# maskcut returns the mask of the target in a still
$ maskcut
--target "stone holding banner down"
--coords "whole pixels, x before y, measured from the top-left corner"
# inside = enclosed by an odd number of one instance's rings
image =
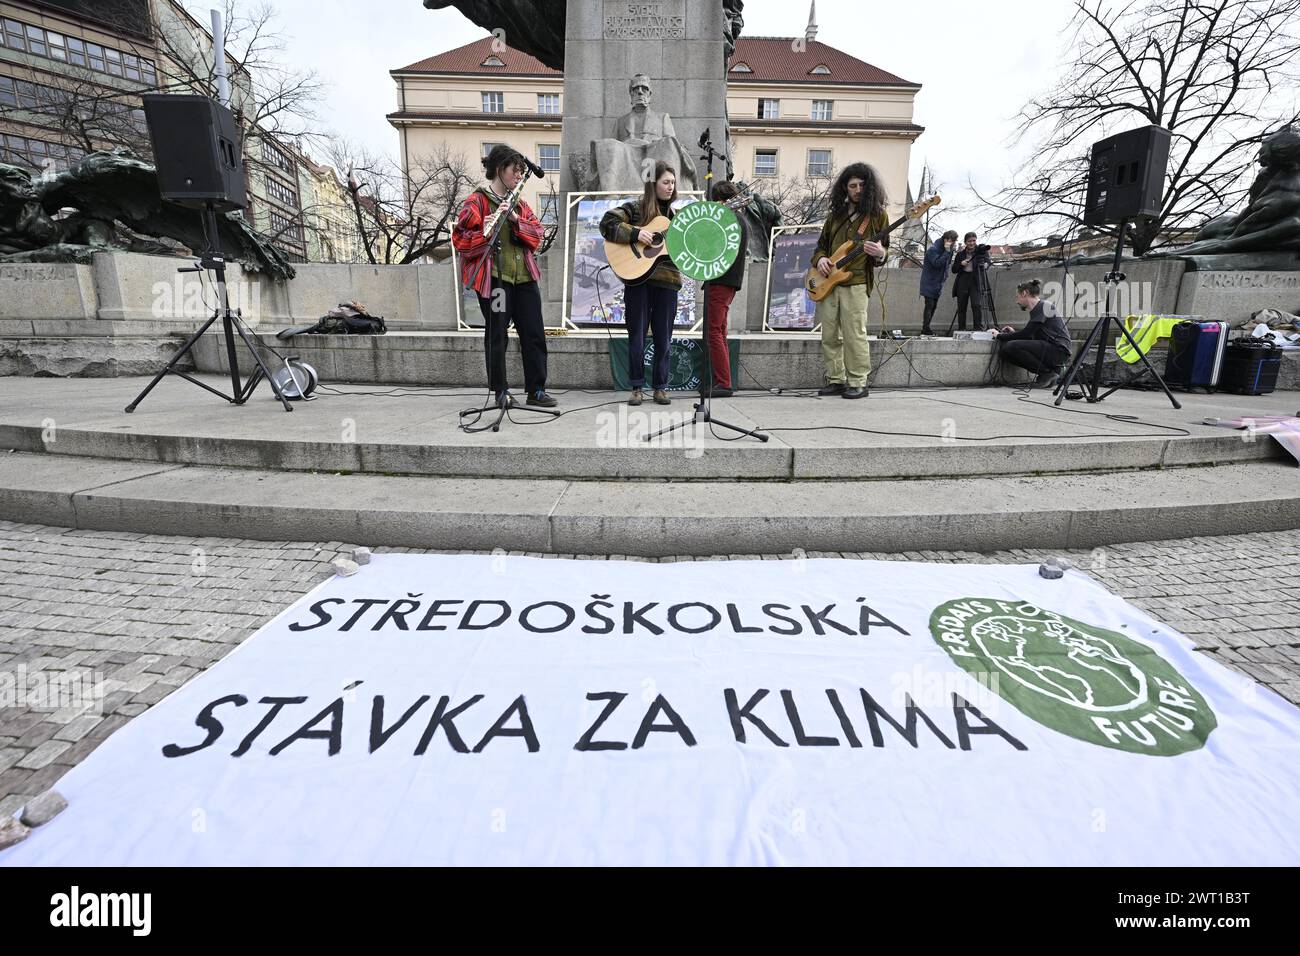
[[[0,865],[735,864],[1295,865],[1300,859],[1300,711],[1193,650],[1189,643],[1078,572],[1047,582],[1035,567],[812,560],[660,564],[456,556],[379,555],[352,577],[328,580],[269,623],[234,653],[119,730],[59,783],[69,808],[0,855]]]

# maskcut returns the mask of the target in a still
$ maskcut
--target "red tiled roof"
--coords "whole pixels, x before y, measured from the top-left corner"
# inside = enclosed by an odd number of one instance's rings
[[[562,72],[550,68],[534,57],[509,47],[494,49],[495,37],[489,36],[474,42],[428,58],[392,72],[397,73],[456,73],[489,75],[493,74],[516,75],[544,75],[563,76]],[[484,61],[495,54],[505,66],[483,66]]]
[[[887,85],[916,85],[819,41],[799,45],[804,49],[794,49],[795,38],[742,37],[729,64],[728,81],[789,82],[812,82]],[[550,68],[534,57],[509,47],[494,49],[495,37],[488,36],[474,42],[417,62],[392,72],[397,73],[441,73],[563,76],[562,72]],[[505,66],[483,66],[484,61],[495,54]],[[731,67],[742,62],[753,72],[729,72]],[[830,73],[812,74],[812,70],[823,65],[829,69]]]
[[[743,37],[738,38],[736,50],[728,65],[728,81],[789,82],[812,82],[887,85],[916,85],[819,41],[799,44],[804,49],[795,49],[795,38],[781,37]],[[753,72],[732,72],[731,67],[743,62]],[[810,72],[823,64],[831,72],[815,74]]]

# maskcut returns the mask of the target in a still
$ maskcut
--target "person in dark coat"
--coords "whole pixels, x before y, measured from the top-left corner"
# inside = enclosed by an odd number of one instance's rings
[[[705,326],[706,354],[709,360],[710,380],[701,386],[701,395],[724,398],[733,395],[727,336],[730,307],[742,285],[748,262],[748,232],[744,217],[737,216],[741,231],[740,250],[735,261],[725,274],[704,284],[705,302]],[[712,197],[715,202],[727,202],[735,199],[742,192],[734,182],[726,181],[713,186]]]
[[[952,264],[952,271],[956,278],[952,295],[957,299],[957,327],[959,331],[966,331],[967,307],[969,303],[974,313],[974,330],[981,331],[984,327],[984,313],[987,288],[986,270],[990,263],[987,246],[978,245],[976,232],[969,232],[965,235],[963,248],[957,251]]]
[[[920,284],[920,294],[925,302],[922,335],[933,335],[931,323],[944,287],[958,237],[956,230],[949,230],[939,239],[934,242],[925,253]]]

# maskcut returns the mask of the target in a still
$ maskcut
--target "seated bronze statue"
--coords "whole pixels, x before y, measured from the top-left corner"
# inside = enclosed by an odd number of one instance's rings
[[[1262,144],[1258,161],[1262,168],[1251,187],[1247,207],[1238,214],[1221,216],[1207,223],[1200,231],[1192,244],[1173,251],[1170,255],[1206,255],[1300,251],[1300,134],[1289,128],[1276,133]]]

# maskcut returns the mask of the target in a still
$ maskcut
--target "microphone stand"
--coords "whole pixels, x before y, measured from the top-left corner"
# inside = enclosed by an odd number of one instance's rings
[[[770,436],[759,431],[746,429],[713,418],[711,412],[711,400],[713,388],[712,357],[709,345],[709,336],[706,293],[705,300],[705,326],[704,339],[705,371],[707,378],[707,386],[700,401],[695,403],[692,417],[648,435],[644,438],[648,442],[659,436],[690,425],[707,424],[720,427],[767,442]],[[706,151],[702,158],[708,163],[706,178],[706,201],[711,198],[711,185],[713,178],[713,158],[723,155],[714,150],[706,130],[700,141],[700,147]],[[742,249],[737,255],[746,256],[746,250]]]

